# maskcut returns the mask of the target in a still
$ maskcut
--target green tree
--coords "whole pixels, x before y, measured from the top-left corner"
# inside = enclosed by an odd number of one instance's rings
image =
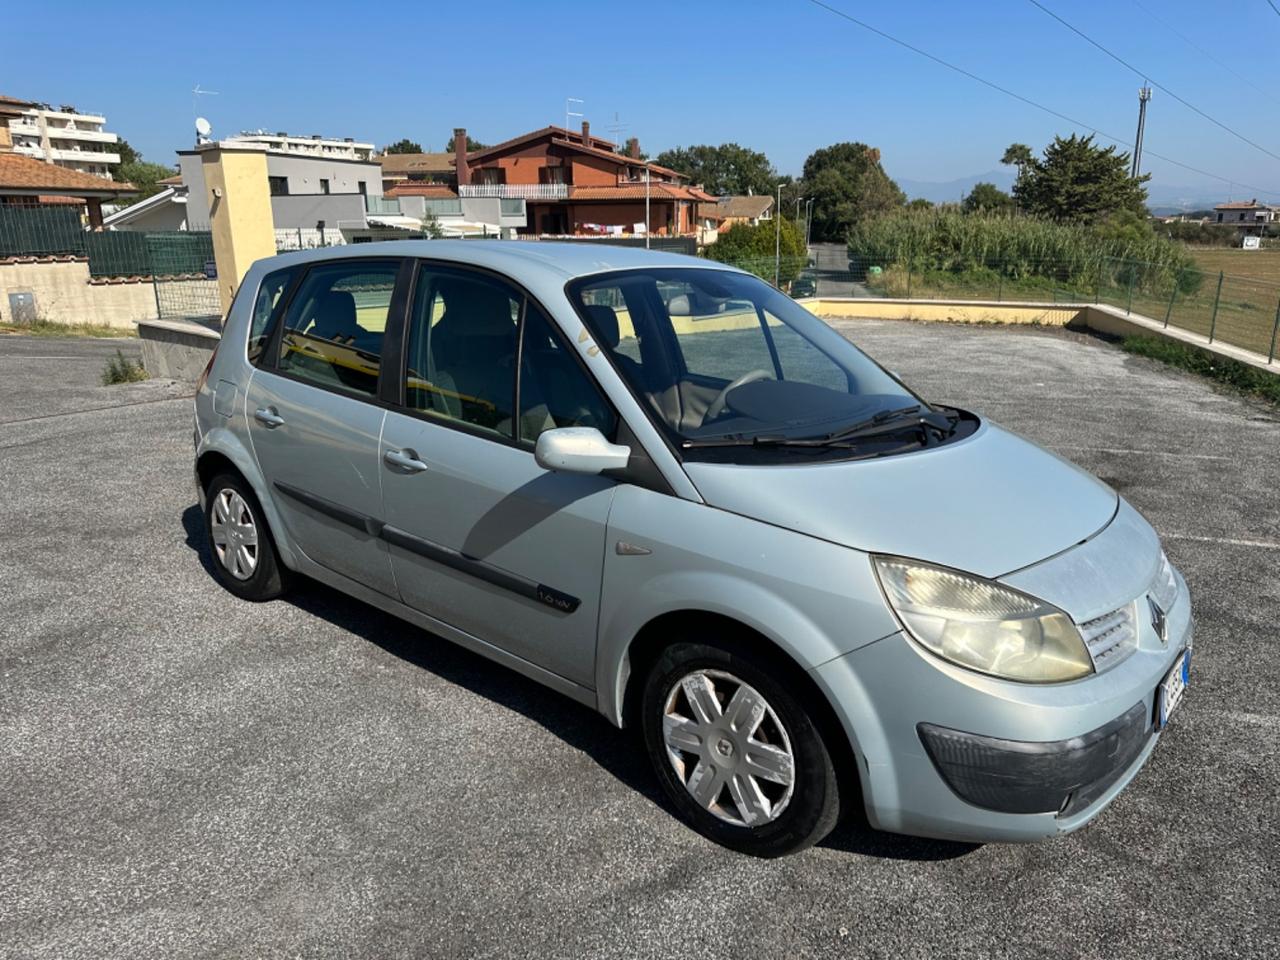
[[[1146,190],[1143,184],[1151,177],[1147,174],[1135,179],[1129,176],[1129,154],[1117,152],[1116,146],[1102,147],[1095,144],[1093,136],[1072,136],[1066,139],[1058,137],[1045,149],[1043,158],[1032,158],[1026,165],[1022,176],[1014,188],[1013,197],[1026,213],[1058,221],[1098,223],[1124,210],[1141,216],[1146,214]]]
[[[385,147],[383,151],[384,154],[410,154],[423,153],[423,147],[418,143],[405,138]]]
[[[440,239],[444,237],[445,233],[434,211],[428,208],[421,219],[421,232],[429,239]]]
[[[807,263],[803,221],[796,221],[784,217],[779,221],[762,221],[754,226],[744,223],[736,225],[720,233],[716,241],[703,251],[708,258],[738,266],[772,282],[775,268],[775,243],[780,247],[779,278],[781,284],[786,285],[797,278]]]
[[[488,145],[474,139],[468,133],[466,148],[468,152],[472,152],[485,149]],[[452,151],[454,142],[452,131],[445,141],[448,151]]]
[[[111,173],[116,181],[131,183],[137,188],[136,192],[122,199],[121,204],[130,204],[154,195],[165,188],[158,182],[176,174],[177,169],[161,164],[146,162],[140,153],[125,140],[121,139],[116,146],[116,151],[121,157],[121,162]]]
[[[658,155],[655,162],[659,165],[674,169],[686,176],[695,184],[701,184],[708,192],[719,195],[769,194],[775,192],[779,177],[765,154],[732,143],[718,145],[698,145],[667,150]]]
[[[927,199],[918,197],[911,200],[905,205],[908,210],[930,210],[934,208],[934,204]]]
[[[979,212],[1005,212],[1013,209],[1013,201],[1012,197],[989,182],[978,182],[965,197],[961,205],[963,210],[968,213]]]
[[[859,142],[843,142],[821,149],[810,155],[804,164],[803,179],[805,193],[814,199],[812,240],[842,241],[851,227],[862,220],[880,215],[905,204],[905,196],[898,186],[885,172],[880,162],[880,150]]]

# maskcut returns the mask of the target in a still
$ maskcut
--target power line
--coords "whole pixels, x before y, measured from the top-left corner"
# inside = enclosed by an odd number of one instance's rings
[[[1135,6],[1151,19],[1165,27],[1169,31],[1178,37],[1204,57],[1217,65],[1256,91],[1279,105],[1280,100],[1223,61],[1218,59],[1214,54],[1199,45],[1168,22],[1156,14],[1138,0],[1132,0]]]
[[[1066,121],[1076,127],[1089,129],[1105,139],[1124,147],[1128,147],[1128,141],[1105,132],[1095,126],[1073,118],[1054,109],[1011,90],[889,34],[820,0],[808,0],[814,5],[856,25],[892,43],[927,59],[939,65],[1043,112]],[[1280,191],[1261,188],[1244,183],[1236,179],[1220,176],[1146,149],[1145,154],[1188,171],[1234,186],[1246,187],[1260,196],[1280,196]]]
[[[1273,0],[1267,0],[1268,3],[1278,16],[1280,16],[1280,9]]]
[[[1146,72],[1140,70],[1059,16],[1038,0],[1027,1],[1096,48],[1134,73],[1139,77],[1173,98],[1194,112],[1245,143],[1275,159],[1280,161],[1280,154],[1275,153],[1233,129],[1194,105],[1167,87],[1150,78]]]

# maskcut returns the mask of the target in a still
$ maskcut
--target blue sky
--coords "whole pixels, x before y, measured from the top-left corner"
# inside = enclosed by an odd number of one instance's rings
[[[6,34],[25,41],[6,44],[0,63],[0,92],[105,112],[112,128],[153,159],[167,161],[193,141],[192,87],[218,91],[197,104],[219,136],[253,128],[354,137],[382,144],[406,136],[442,150],[453,126],[463,126],[489,143],[564,118],[566,96],[582,97],[595,133],[608,136],[616,114],[650,154],[674,145],[732,140],[765,151],[782,172],[797,173],[811,150],[840,140],[862,140],[881,148],[886,169],[895,177],[938,182],[995,169],[1006,144],[1022,140],[1037,149],[1070,125],[936,66],[803,0],[647,0],[642,4],[556,0],[470,4],[246,3],[224,0],[200,23],[196,4],[129,5],[126,27],[106,30],[95,6],[59,3],[56,36],[40,4],[15,4],[6,14]],[[891,3],[828,0],[832,5],[1005,86],[1125,140],[1134,135],[1138,78],[1023,0],[901,0]],[[1208,113],[1280,154],[1280,87],[1265,76],[1275,57],[1261,56],[1251,71],[1247,54],[1280,45],[1280,18],[1264,0],[1070,0],[1043,0],[1047,6]],[[1280,162],[1238,141],[1157,90],[1149,111],[1147,149],[1238,182],[1235,187],[1149,158],[1154,194],[1185,189],[1246,198],[1267,189],[1280,199]],[[1151,15],[1171,25],[1269,93],[1260,92],[1204,56]]]

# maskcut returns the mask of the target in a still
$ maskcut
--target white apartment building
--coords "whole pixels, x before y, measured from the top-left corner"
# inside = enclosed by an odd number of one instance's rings
[[[327,138],[320,135],[305,136],[294,136],[284,132],[270,133],[262,130],[245,132],[226,138],[231,141],[258,144],[273,152],[300,156],[339,160],[369,161],[373,156],[374,144],[358,142],[351,138]]]
[[[35,104],[22,110],[7,122],[14,152],[84,173],[113,180],[112,169],[121,162],[121,157],[115,146],[119,141],[118,135],[105,130],[105,116],[81,112],[66,104],[54,109],[46,104]]]

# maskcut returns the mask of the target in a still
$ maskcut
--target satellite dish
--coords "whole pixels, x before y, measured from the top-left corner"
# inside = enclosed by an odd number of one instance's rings
[[[195,121],[195,128],[199,137],[208,137],[212,129],[211,125],[208,120],[203,117],[198,117]]]

